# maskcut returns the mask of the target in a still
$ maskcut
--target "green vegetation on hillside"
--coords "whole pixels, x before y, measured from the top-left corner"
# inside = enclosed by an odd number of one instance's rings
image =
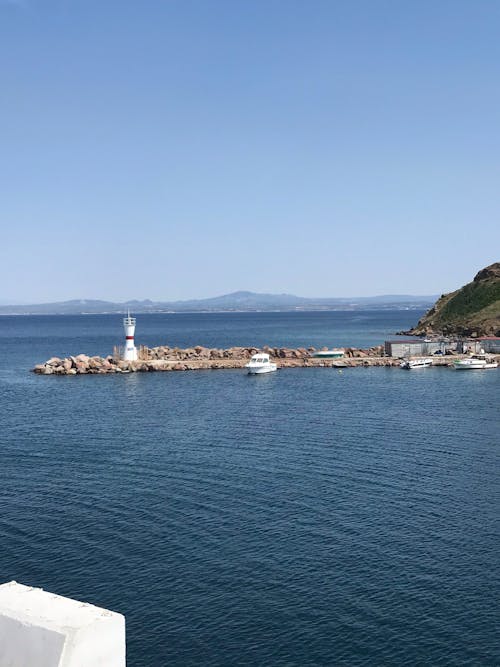
[[[444,306],[440,314],[440,319],[443,320],[460,318],[478,312],[500,300],[500,281],[487,282],[483,283],[470,283],[466,285],[453,296]]]
[[[495,263],[478,272],[474,280],[455,292],[441,296],[434,306],[430,309],[411,332],[418,335],[425,335],[438,333],[452,335],[470,335],[474,336],[495,335],[500,335],[500,263]]]

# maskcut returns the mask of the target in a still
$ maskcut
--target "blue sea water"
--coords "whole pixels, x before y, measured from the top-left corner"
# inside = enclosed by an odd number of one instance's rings
[[[0,317],[0,434],[0,579],[15,580],[123,612],[127,620],[128,663],[131,667],[258,665],[385,665],[500,665],[498,602],[500,592],[499,371],[460,373],[444,367],[409,373],[393,368],[321,369],[285,369],[267,376],[251,377],[238,370],[67,377],[35,376],[27,370],[50,356],[75,353],[106,354],[123,336],[117,316],[39,317]],[[363,312],[151,315],[138,317],[137,343],[178,345],[373,345],[416,322],[419,312]]]

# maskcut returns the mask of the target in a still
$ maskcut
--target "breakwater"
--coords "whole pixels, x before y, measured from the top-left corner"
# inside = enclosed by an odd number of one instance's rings
[[[167,371],[178,371],[218,369],[232,369],[243,368],[252,355],[260,351],[267,352],[280,368],[315,367],[336,368],[382,366],[391,367],[400,365],[400,359],[392,357],[383,356],[383,346],[376,346],[368,349],[346,348],[343,358],[323,358],[314,356],[316,349],[312,347],[306,348],[276,348],[264,347],[260,350],[252,347],[233,347],[226,349],[208,348],[200,346],[183,349],[161,346],[152,348],[141,347],[138,361],[126,361],[112,355],[104,357],[81,354],[65,358],[53,357],[41,364],[36,365],[32,370],[37,374],[50,375],[106,374],[115,373]],[[449,365],[449,357],[434,359],[434,365]]]

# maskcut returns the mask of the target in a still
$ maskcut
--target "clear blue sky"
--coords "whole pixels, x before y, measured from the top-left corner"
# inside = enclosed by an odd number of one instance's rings
[[[83,298],[127,299],[136,298],[169,299],[211,296],[239,289],[317,296],[348,296],[393,293],[433,294],[452,290],[470,280],[478,269],[500,258],[500,2],[492,0],[407,0],[0,0],[0,225],[0,301],[14,303]]]

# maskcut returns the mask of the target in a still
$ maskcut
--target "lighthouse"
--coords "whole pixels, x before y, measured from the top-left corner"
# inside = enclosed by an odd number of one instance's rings
[[[128,312],[127,317],[123,318],[123,322],[125,333],[126,341],[123,356],[123,360],[128,361],[133,361],[137,360],[137,348],[135,347],[134,338],[135,328],[136,322],[136,318],[130,317],[130,312]]]

